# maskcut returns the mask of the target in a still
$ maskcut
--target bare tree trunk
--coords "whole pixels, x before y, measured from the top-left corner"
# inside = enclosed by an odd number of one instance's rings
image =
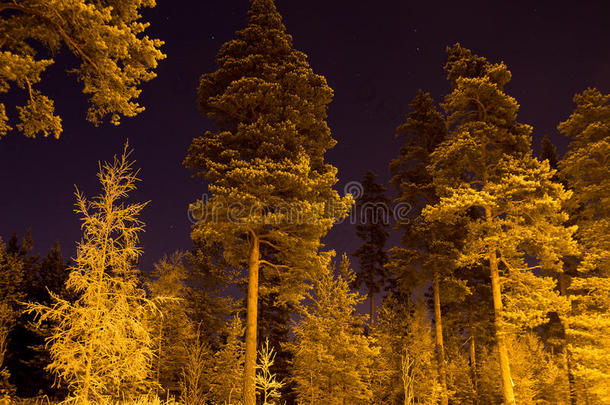
[[[256,389],[255,385],[257,348],[257,322],[258,300],[259,269],[260,261],[260,241],[256,235],[252,235],[249,263],[249,274],[246,323],[245,356],[243,390],[243,401],[244,405],[256,405]]]
[[[440,278],[438,270],[435,267],[433,277],[434,312],[435,314],[435,337],[437,360],[439,377],[442,391],[441,392],[441,398],[440,405],[448,405],[447,381],[446,366],[443,338],[442,321],[440,299]]]
[[[475,393],[475,403],[478,403],[478,375],[477,371],[476,348],[476,336],[472,322],[471,318],[469,321],[469,331],[470,335],[469,350],[470,364],[472,376],[473,386]]]
[[[373,289],[369,289],[370,312],[370,324],[371,326],[375,324],[375,313],[374,294],[372,290]]]
[[[501,320],[501,313],[503,308],[499,272],[495,247],[491,247],[489,252],[490,272],[491,276],[492,292],[494,308],[494,321],[496,338],[498,349],[504,401],[505,405],[516,405],[514,394],[513,385],[511,375],[508,353],[505,341],[505,337]]]

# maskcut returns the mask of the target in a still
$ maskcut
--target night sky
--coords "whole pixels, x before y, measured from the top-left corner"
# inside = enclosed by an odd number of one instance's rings
[[[339,168],[339,191],[347,182],[360,180],[366,170],[373,170],[384,183],[389,179],[388,162],[397,155],[400,142],[394,139],[394,129],[402,122],[408,104],[420,87],[439,101],[448,89],[443,70],[446,46],[457,42],[494,62],[505,61],[514,76],[506,91],[521,103],[519,121],[533,125],[536,154],[541,136],[548,134],[563,154],[567,141],[556,132],[556,126],[573,111],[572,95],[592,85],[606,93],[610,92],[610,23],[610,2],[522,1],[431,1],[277,0],[277,4],[296,48],[308,54],[314,71],[325,76],[336,94],[329,111],[329,124],[339,144],[327,154],[327,160]],[[45,75],[42,89],[55,99],[57,112],[63,117],[64,132],[60,139],[27,139],[15,131],[0,141],[0,234],[6,241],[15,230],[20,236],[31,227],[36,252],[45,253],[58,238],[66,257],[75,255],[75,242],[81,238],[79,219],[73,211],[75,184],[89,197],[100,192],[96,177],[98,160],[110,160],[129,138],[142,180],[132,199],[151,202],[142,215],[148,229],[141,239],[145,251],[141,268],[146,271],[164,254],[190,247],[187,206],[205,193],[205,183],[192,177],[181,165],[191,140],[209,128],[210,123],[199,114],[196,102],[199,75],[215,70],[215,56],[222,43],[232,38],[235,31],[246,26],[248,0],[224,0],[180,1],[159,0],[157,8],[143,12],[151,25],[148,35],[164,40],[167,59],[161,62],[156,79],[145,85],[140,100],[147,110],[135,118],[126,118],[118,128],[108,124],[95,128],[85,120],[87,102],[79,85],[62,70],[75,61],[67,54],[58,55],[56,66]],[[350,224],[335,227],[326,240],[328,247],[353,253],[359,243]],[[8,107],[12,115],[15,97],[9,94]]]

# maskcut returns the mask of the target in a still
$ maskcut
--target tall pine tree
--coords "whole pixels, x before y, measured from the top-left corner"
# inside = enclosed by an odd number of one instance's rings
[[[561,210],[561,205],[569,196],[562,186],[552,180],[553,174],[547,162],[540,162],[531,156],[531,127],[517,122],[518,102],[504,92],[504,88],[512,76],[504,63],[492,64],[457,44],[448,49],[449,59],[445,68],[453,89],[442,105],[448,114],[449,132],[447,138],[433,153],[430,167],[440,202],[423,210],[427,220],[449,223],[466,220],[467,236],[457,261],[458,265],[484,264],[489,268],[495,317],[495,334],[498,350],[504,401],[506,405],[515,405],[515,398],[505,337],[507,332],[502,289],[503,278],[512,280],[515,285],[526,285],[526,290],[520,292],[523,299],[536,290],[541,297],[551,297],[554,291],[547,290],[554,285],[543,278],[531,278],[531,271],[538,267],[562,272],[561,256],[577,251],[571,236],[574,230],[563,225],[567,217]],[[479,213],[477,217],[467,217],[467,212],[473,209]],[[527,259],[536,258],[539,264],[531,265]],[[522,313],[512,314],[518,318]]]
[[[255,373],[257,350],[257,319],[259,270],[280,274],[280,283],[276,287],[279,302],[302,299],[306,287],[305,282],[321,270],[320,238],[324,236],[337,218],[345,216],[352,202],[351,198],[342,198],[331,188],[336,182],[336,168],[324,163],[324,153],[335,144],[326,122],[327,107],[332,98],[332,92],[323,77],[315,74],[309,66],[306,55],[292,48],[292,36],[287,33],[273,0],[251,0],[248,26],[235,34],[237,38],[224,44],[217,57],[218,70],[202,76],[199,89],[199,102],[202,113],[214,121],[216,129],[193,141],[185,165],[209,182],[210,199],[197,205],[199,218],[192,236],[207,243],[222,242],[225,257],[231,266],[248,269],[248,283],[243,403],[247,405],[255,405]],[[261,256],[261,245],[269,248]]]

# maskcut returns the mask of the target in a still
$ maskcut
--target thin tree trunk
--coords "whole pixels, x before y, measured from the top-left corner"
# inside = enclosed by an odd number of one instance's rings
[[[244,379],[243,398],[244,405],[256,405],[256,389],[255,384],[257,349],[257,322],[258,300],[259,269],[260,261],[260,241],[256,235],[252,235],[251,248],[249,262],[249,275],[247,305],[245,349]]]
[[[469,319],[469,331],[470,335],[469,350],[470,363],[472,376],[473,386],[475,393],[475,403],[478,403],[478,376],[477,371],[476,348],[476,336],[474,328],[472,323],[472,319]]]
[[[375,313],[374,294],[372,290],[373,289],[369,289],[370,312],[370,324],[371,326],[375,324]]]
[[[438,270],[434,268],[433,281],[434,309],[435,317],[435,338],[437,359],[439,376],[442,391],[441,392],[441,405],[448,405],[447,380],[443,338],[442,321],[440,299],[440,278]]]
[[[569,327],[569,323],[567,319],[563,319],[563,324],[565,336],[564,345],[564,350],[565,364],[567,375],[569,387],[569,399],[571,405],[577,405],[576,391],[575,386],[575,379],[572,371],[571,360],[571,354],[568,348],[567,335],[567,331]],[[560,294],[563,296],[567,296],[567,277],[564,271],[559,274],[559,280]]]

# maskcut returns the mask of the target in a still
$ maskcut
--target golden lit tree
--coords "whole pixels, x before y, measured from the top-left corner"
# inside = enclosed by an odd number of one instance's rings
[[[424,214],[427,220],[448,223],[465,221],[467,234],[456,265],[463,266],[481,264],[489,267],[494,311],[495,335],[498,351],[504,402],[508,405],[515,405],[515,399],[505,338],[507,333],[506,314],[514,321],[537,322],[551,307],[530,312],[526,304],[533,301],[531,295],[535,292],[548,303],[558,303],[553,282],[543,277],[535,277],[531,272],[538,267],[557,272],[563,271],[561,257],[576,253],[576,245],[571,236],[575,229],[563,226],[568,217],[562,210],[562,203],[570,197],[561,184],[555,182],[547,161],[541,162],[531,156],[531,127],[517,122],[518,102],[504,92],[504,88],[512,76],[504,63],[493,64],[457,44],[448,49],[449,59],[445,68],[453,90],[445,99],[444,107],[448,115],[449,131],[447,138],[433,153],[430,167],[440,202],[425,209]],[[510,303],[510,312],[505,310],[506,296],[501,289],[507,280],[511,280],[514,301]],[[479,214],[475,217],[467,214],[473,210]]]
[[[357,292],[351,291],[349,286],[355,277],[345,254],[339,265],[339,275],[335,275],[332,266],[327,264],[325,270],[315,285],[311,304],[302,308],[302,318],[294,327],[295,340],[288,345],[294,356],[292,373],[299,404],[370,404],[372,399],[371,381],[373,361],[378,352],[373,346],[373,340],[362,334],[366,319],[356,312],[356,305],[362,302],[364,298]]]
[[[567,320],[568,347],[575,364],[572,371],[577,378],[581,379],[579,400],[589,403],[610,403],[610,363],[608,354],[610,350],[610,166],[607,159],[610,154],[610,95],[602,94],[598,89],[588,89],[574,97],[576,108],[570,118],[558,126],[560,132],[572,139],[569,150],[560,164],[561,174],[573,192],[572,197],[567,203],[571,218],[578,227],[576,237],[582,248],[582,255],[576,269],[577,273],[568,289],[572,296],[572,311]]]
[[[89,201],[77,190],[75,211],[82,216],[83,238],[77,247],[77,254],[65,287],[78,298],[72,303],[51,292],[53,303],[49,306],[38,304],[28,304],[28,312],[36,314],[38,324],[47,320],[55,323],[48,341],[53,362],[47,367],[70,389],[72,397],[68,399],[84,404],[99,403],[105,398],[129,397],[145,389],[151,373],[153,339],[148,328],[147,320],[156,306],[145,298],[145,291],[140,288],[138,270],[134,267],[142,250],[136,245],[144,224],[137,218],[146,203],[126,204],[122,202],[136,187],[137,176],[126,148],[123,154],[112,162],[101,165],[98,176],[103,192]]]
[[[307,288],[306,281],[314,279],[324,266],[320,253],[320,238],[325,236],[337,218],[345,217],[352,202],[352,198],[341,198],[332,188],[336,182],[336,168],[324,163],[324,153],[335,144],[326,122],[327,107],[332,98],[332,91],[323,77],[315,74],[309,66],[306,55],[295,50],[272,0],[252,0],[248,26],[235,34],[237,38],[224,44],[217,57],[218,70],[202,76],[199,89],[199,103],[203,114],[212,119],[216,129],[193,141],[185,162],[187,167],[209,182],[210,198],[195,205],[194,214],[198,219],[192,235],[195,240],[222,244],[225,259],[233,268],[247,268],[248,280],[243,401],[245,405],[254,405],[259,283],[259,271],[270,272],[280,279],[267,293],[278,293],[278,301],[299,301]]]
[[[5,93],[15,87],[25,91],[27,98],[26,105],[17,106],[19,121],[16,126],[25,136],[32,137],[39,135],[59,137],[62,131],[61,118],[55,114],[54,102],[36,88],[43,80],[43,74],[54,61],[54,56],[65,47],[75,56],[80,64],[68,70],[83,84],[83,92],[90,96],[90,105],[87,115],[88,120],[97,125],[109,115],[111,124],[119,125],[121,116],[133,117],[145,109],[136,102],[140,92],[140,85],[154,78],[158,61],[166,57],[160,50],[162,43],[143,34],[149,24],[141,20],[141,8],[156,6],[155,0],[106,0],[93,2],[85,0],[2,0],[0,4],[0,92]],[[0,103],[0,138],[11,130],[5,104]]]

